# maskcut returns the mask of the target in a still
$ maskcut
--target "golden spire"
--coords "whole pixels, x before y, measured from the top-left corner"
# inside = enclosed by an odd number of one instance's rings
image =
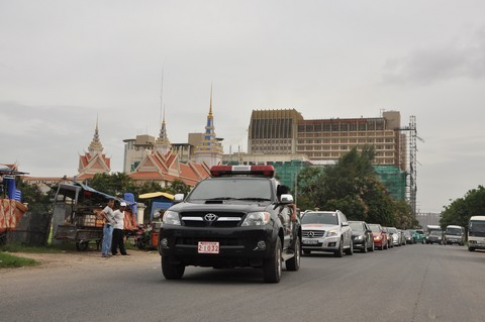
[[[210,101],[210,107],[209,116],[212,117],[212,84],[211,82],[211,86]]]

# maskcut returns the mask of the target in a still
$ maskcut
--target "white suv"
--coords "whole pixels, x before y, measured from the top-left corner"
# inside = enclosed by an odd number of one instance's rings
[[[342,257],[344,252],[348,255],[353,255],[352,230],[345,215],[340,210],[334,211],[310,211],[306,212],[301,219],[302,235],[302,247],[303,253],[307,255],[314,251],[318,251],[333,252],[336,257]]]

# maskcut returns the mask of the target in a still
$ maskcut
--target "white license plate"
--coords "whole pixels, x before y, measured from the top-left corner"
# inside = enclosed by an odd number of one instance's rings
[[[198,244],[198,253],[201,254],[219,254],[219,242],[213,242],[199,241]]]
[[[314,245],[318,244],[318,240],[303,240],[303,244],[310,245]]]

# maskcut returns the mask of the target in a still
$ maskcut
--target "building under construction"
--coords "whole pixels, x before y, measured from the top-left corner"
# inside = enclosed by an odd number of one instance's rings
[[[300,112],[294,109],[279,109],[275,110],[253,110],[251,116],[248,135],[248,154],[243,158],[246,163],[272,164],[274,160],[279,160],[280,164],[276,163],[277,172],[285,174],[280,179],[292,188],[295,175],[303,167],[307,166],[308,162],[294,162],[296,155],[304,155],[306,160],[314,164],[326,164],[336,161],[355,147],[360,150],[365,146],[373,146],[375,150],[374,166],[377,174],[392,196],[398,199],[409,201],[414,213],[416,213],[416,129],[415,117],[412,116],[409,126],[401,126],[401,117],[399,111],[383,111],[381,117],[365,118],[347,118],[319,119],[305,120]],[[258,156],[258,162],[249,161]],[[285,155],[289,159],[285,161],[280,161]],[[292,166],[296,169],[289,170]]]

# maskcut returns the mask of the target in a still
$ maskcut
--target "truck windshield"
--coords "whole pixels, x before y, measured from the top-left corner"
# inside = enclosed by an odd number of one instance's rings
[[[454,235],[458,236],[462,235],[462,229],[458,228],[447,228],[446,230],[446,234],[449,235]]]
[[[222,178],[220,179],[213,179],[202,181],[192,192],[189,197],[189,201],[204,200],[230,200],[267,201],[271,201],[272,199],[270,186],[271,182],[268,180],[263,178],[251,179],[240,178],[234,179],[226,179]]]

